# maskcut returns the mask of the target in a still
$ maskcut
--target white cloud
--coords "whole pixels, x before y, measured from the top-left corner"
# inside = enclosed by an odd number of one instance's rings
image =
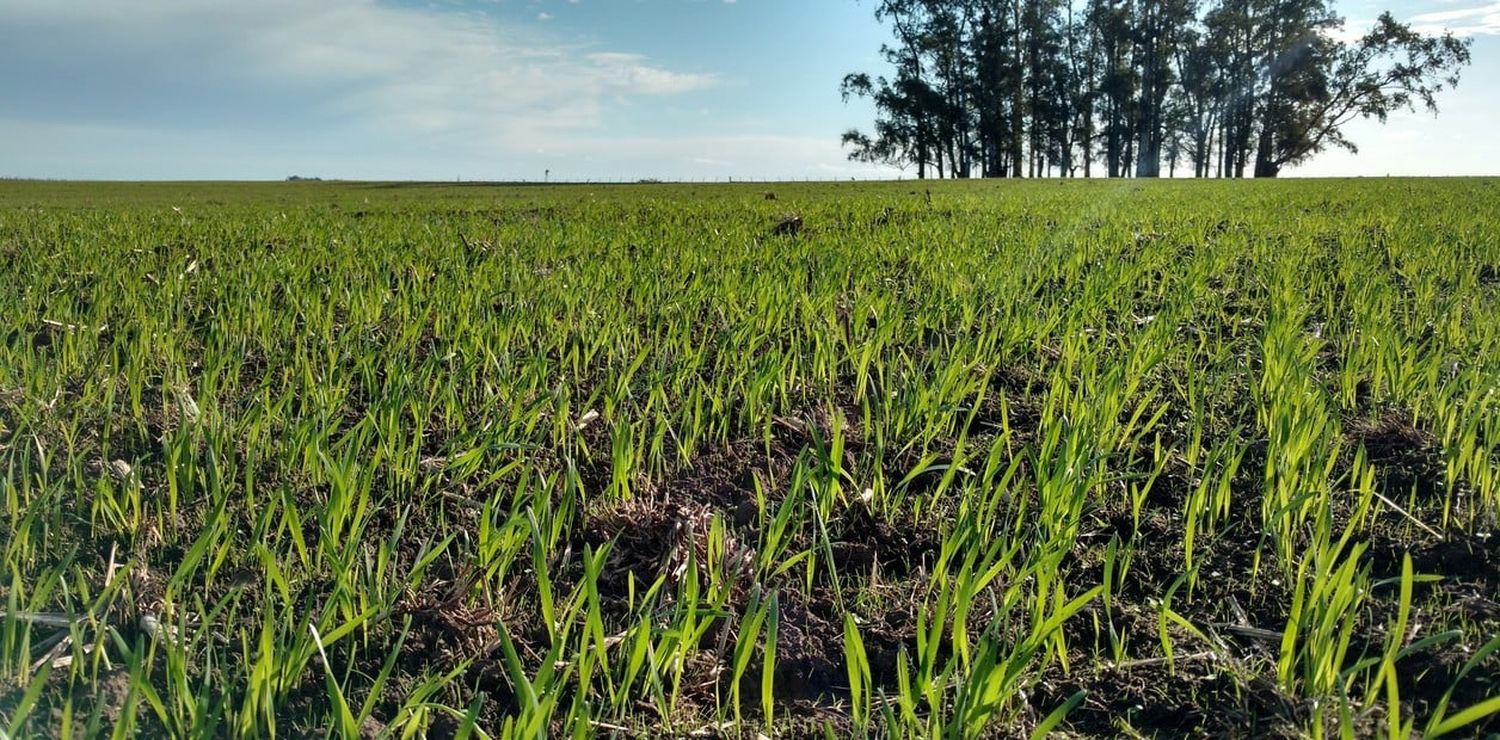
[[[616,53],[591,53],[585,58],[593,64],[599,81],[614,92],[622,94],[667,95],[687,92],[707,87],[716,80],[711,76],[678,73],[650,65],[646,57],[638,54]]]
[[[1366,34],[1375,22],[1369,19],[1359,19],[1355,20],[1347,19],[1338,27],[1329,32],[1333,39],[1346,43],[1352,43],[1357,41]]]
[[[547,12],[543,11],[543,12],[538,13],[537,18],[538,21],[544,22],[552,20],[554,16]]]
[[[9,0],[0,6],[0,25],[23,27],[40,40],[37,48],[61,61],[81,51],[120,68],[159,68],[174,62],[230,88],[245,87],[245,94],[274,100],[284,93],[299,93],[321,112],[361,124],[419,133],[481,134],[533,129],[585,129],[600,126],[607,103],[632,97],[680,94],[714,85],[715,76],[666,69],[637,54],[600,52],[539,37],[535,25],[523,33],[483,13],[446,9],[397,7],[370,0],[259,0],[251,4],[212,0],[161,0],[126,4],[108,0]],[[110,111],[98,111],[96,122],[108,122]],[[26,110],[8,106],[12,115]]]
[[[1480,35],[1500,35],[1500,2],[1494,2],[1483,6],[1418,14],[1410,17],[1409,21],[1415,29],[1423,33],[1440,33],[1447,30],[1459,36]]]

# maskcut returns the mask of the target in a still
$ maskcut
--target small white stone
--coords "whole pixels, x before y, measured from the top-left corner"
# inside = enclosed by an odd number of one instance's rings
[[[122,459],[115,459],[109,463],[109,471],[117,478],[123,480],[129,478],[132,472],[132,466]]]

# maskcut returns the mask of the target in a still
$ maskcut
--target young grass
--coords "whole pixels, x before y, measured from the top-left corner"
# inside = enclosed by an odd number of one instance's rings
[[[1490,219],[1500,197],[1490,180],[1246,183],[1102,182],[783,185],[774,204],[742,186],[478,187],[368,183],[88,185],[5,183],[0,199],[0,337],[0,728],[6,737],[351,735],[489,737],[709,735],[830,736],[1138,735],[1473,735],[1500,729],[1497,514],[1500,510],[1500,255]],[[796,233],[771,233],[790,207],[801,219]]]

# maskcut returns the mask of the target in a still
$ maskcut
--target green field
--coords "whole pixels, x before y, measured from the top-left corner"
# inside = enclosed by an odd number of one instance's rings
[[[0,736],[546,737],[604,735],[788,736],[1469,735],[1500,731],[1500,227],[1500,180],[1385,180],[1265,182],[1079,181],[504,187],[402,184],[0,184]]]

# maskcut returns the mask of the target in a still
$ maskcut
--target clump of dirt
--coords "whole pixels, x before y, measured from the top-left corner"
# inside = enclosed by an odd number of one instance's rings
[[[1180,660],[1171,667],[1163,660],[1148,659],[1113,668],[1083,669],[1068,675],[1050,676],[1034,690],[1030,702],[1039,718],[1081,690],[1088,692],[1083,701],[1068,714],[1064,726],[1078,735],[1089,737],[1249,737],[1288,738],[1301,736],[1297,710],[1272,683],[1260,680],[1246,682],[1227,667],[1210,660]]]
[[[1348,442],[1341,467],[1346,472],[1352,464],[1354,451],[1363,446],[1368,460],[1377,469],[1377,482],[1387,497],[1402,498],[1414,491],[1420,501],[1443,497],[1445,485],[1445,467],[1440,446],[1433,436],[1412,424],[1409,414],[1388,412],[1373,418],[1360,418],[1345,424],[1345,435]]]
[[[474,604],[468,597],[468,589],[461,583],[434,582],[419,593],[407,599],[399,609],[400,615],[412,617],[412,629],[402,653],[417,660],[419,665],[436,663],[450,667],[492,649],[498,636],[497,629],[498,615],[492,608]]]
[[[1500,589],[1500,536],[1460,535],[1443,541],[1412,545],[1401,543],[1386,537],[1378,537],[1372,541],[1369,554],[1372,565],[1372,575],[1378,578],[1397,577],[1401,575],[1403,556],[1408,553],[1412,556],[1414,574],[1441,574],[1445,582],[1493,586]]]
[[[668,583],[662,594],[668,599],[687,572],[689,558],[698,566],[699,585],[707,585],[712,570],[733,580],[729,608],[743,607],[747,601],[754,551],[748,544],[761,514],[760,495],[771,501],[781,498],[780,483],[788,478],[796,456],[786,444],[774,438],[769,442],[744,440],[696,455],[692,462],[656,485],[645,483],[635,498],[606,503],[584,512],[583,520],[572,536],[571,549],[598,548],[608,543],[611,547],[597,582],[608,617],[620,617],[627,608],[631,581],[639,591],[665,576]],[[715,516],[727,525],[719,562],[712,562],[708,538]]]
[[[772,417],[771,431],[787,451],[822,444],[827,445],[833,436],[836,425],[843,437],[846,453],[846,463],[853,464],[852,453],[864,447],[863,432],[855,421],[858,417],[858,410],[851,394],[839,400],[839,405],[831,407],[813,406],[795,416],[776,415]],[[790,457],[795,459],[795,453],[790,453]]]
[[[632,578],[637,588],[647,587],[664,575],[670,587],[687,575],[689,559],[699,564],[699,580],[706,585],[710,569],[719,568],[737,574],[747,571],[752,553],[731,535],[725,544],[724,563],[710,563],[708,536],[715,510],[699,502],[652,498],[621,502],[590,515],[582,527],[581,540],[594,548],[613,543],[597,583],[606,606],[625,606]]]
[[[377,730],[381,717],[392,718],[415,687],[413,682],[433,672],[461,671],[463,677],[443,690],[441,700],[465,704],[473,698],[461,687],[469,687],[485,694],[488,700],[480,718],[484,723],[497,722],[516,705],[516,698],[503,663],[499,630],[504,627],[527,661],[540,654],[534,647],[546,644],[545,630],[538,623],[506,619],[470,589],[470,583],[461,577],[456,580],[433,580],[401,600],[390,615],[394,623],[407,625],[404,630],[387,631],[375,640],[347,642],[328,648],[333,663],[359,665],[366,677],[375,675],[389,655],[395,650],[397,668],[374,704],[374,717],[368,718],[361,731]],[[311,735],[314,729],[299,726],[327,701],[326,691],[316,682],[305,682],[284,700],[280,715],[294,729],[293,736],[300,737],[299,727]],[[350,688],[356,696],[372,687],[357,680]],[[517,605],[507,602],[502,608],[508,613]],[[428,729],[436,732],[442,722]]]
[[[1404,559],[1410,554],[1414,575],[1441,575],[1439,580],[1418,580],[1413,586],[1414,601],[1419,605],[1430,602],[1440,604],[1445,611],[1461,613],[1466,623],[1500,634],[1500,603],[1495,597],[1500,588],[1500,538],[1493,535],[1454,535],[1444,540],[1423,542],[1406,539],[1393,528],[1382,528],[1373,533],[1367,556],[1373,580],[1386,580],[1400,578]],[[1382,611],[1394,614],[1398,606],[1393,588],[1375,592]],[[1489,680],[1500,684],[1500,664],[1489,670]]]
[[[47,680],[48,690],[43,692],[30,714],[18,727],[18,737],[53,738],[88,735],[91,726],[95,733],[111,731],[127,714],[133,715],[137,734],[145,736],[166,736],[166,731],[152,711],[140,711],[145,704],[141,695],[131,696],[132,682],[130,672],[121,666],[100,671],[94,680],[72,676],[69,670],[55,669]],[[23,684],[0,689],[0,708],[10,714],[22,698],[27,686]],[[71,703],[71,728],[64,725],[64,697]],[[98,725],[90,725],[97,718]]]
[[[848,509],[834,522],[830,532],[832,556],[840,574],[858,575],[871,574],[878,578],[900,578],[931,564],[936,558],[942,544],[937,532],[929,528],[922,528],[915,525],[899,526],[880,519],[866,507],[855,506]]]
[[[834,601],[825,593],[802,594],[794,591],[786,591],[780,603],[774,687],[778,697],[784,699],[812,699],[831,698],[835,693],[835,687],[845,683],[841,653],[843,642],[843,628]]]
[[[845,640],[840,604],[830,588],[814,588],[810,593],[788,588],[780,592],[774,685],[775,697],[795,714],[810,716],[821,714],[831,704],[846,700],[850,696],[844,656]],[[917,581],[906,581],[884,588],[893,592],[892,603],[861,608],[849,605],[851,612],[860,614],[857,621],[870,670],[870,679],[876,689],[893,689],[897,684],[898,657],[902,650],[915,651],[916,610],[920,609],[921,589]],[[758,647],[750,670],[742,679],[741,692],[752,695],[759,690],[765,651]]]
[[[1471,706],[1500,693],[1500,655],[1493,655],[1464,672],[1478,646],[1500,632],[1500,603],[1495,598],[1500,586],[1500,539],[1493,535],[1460,534],[1441,540],[1417,541],[1393,527],[1381,527],[1372,533],[1368,555],[1371,578],[1377,582],[1400,577],[1405,556],[1410,554],[1415,575],[1441,575],[1441,580],[1415,582],[1413,589],[1413,613],[1419,615],[1429,610],[1440,610],[1449,615],[1457,615],[1464,634],[1456,640],[1439,642],[1403,658],[1399,664],[1400,695],[1422,716],[1428,716],[1445,695],[1449,696],[1449,713]],[[1376,615],[1371,624],[1388,624],[1400,608],[1395,585],[1373,591],[1370,599]],[[1464,730],[1480,737],[1500,728],[1500,716],[1493,716]],[[1378,642],[1384,635],[1362,635],[1366,641]]]
[[[706,451],[695,456],[692,462],[667,478],[656,488],[664,500],[694,502],[720,510],[738,527],[754,523],[758,510],[756,486],[773,502],[783,496],[779,486],[789,477],[797,454],[782,436],[774,436],[768,444],[763,440],[742,440],[718,450]]]
[[[1033,396],[1035,382],[1030,372],[1018,365],[1006,364],[992,369],[980,367],[979,372],[989,373],[989,389],[975,415],[971,433],[996,433],[1008,424],[1017,447],[1032,438],[1041,420],[1041,415]],[[967,418],[969,410],[960,410],[960,422]]]
[[[1065,626],[1075,669],[1071,675],[1048,678],[1033,696],[1037,711],[1057,706],[1081,688],[1090,694],[1067,718],[1067,727],[1080,734],[1106,736],[1135,731],[1145,735],[1294,736],[1312,720],[1311,703],[1284,692],[1264,675],[1265,661],[1274,660],[1291,598],[1274,555],[1265,545],[1258,530],[1261,476],[1270,453],[1263,442],[1249,446],[1233,483],[1230,512],[1212,533],[1201,532],[1195,543],[1196,586],[1180,585],[1171,607],[1209,637],[1211,645],[1193,634],[1172,632],[1178,661],[1174,671],[1166,667],[1157,636],[1159,600],[1187,569],[1182,539],[1181,506],[1193,480],[1192,470],[1169,463],[1144,501],[1138,528],[1121,504],[1107,501],[1094,516],[1095,531],[1085,531],[1073,579],[1097,578],[1102,543],[1115,534],[1131,553],[1130,567],[1113,597],[1114,609],[1095,603],[1084,612],[1092,617]],[[1443,575],[1442,580],[1417,583],[1413,613],[1461,610],[1464,636],[1403,657],[1398,667],[1403,713],[1427,717],[1446,693],[1450,712],[1474,705],[1500,690],[1500,655],[1460,676],[1473,651],[1498,630],[1500,606],[1493,597],[1500,585],[1500,540],[1480,533],[1431,539],[1399,521],[1383,520],[1367,531],[1369,575],[1374,584],[1400,575],[1403,555],[1410,552],[1416,573]],[[1347,424],[1350,436],[1362,444],[1390,494],[1440,490],[1441,460],[1435,440],[1397,415],[1390,414]],[[1350,663],[1381,650],[1398,606],[1395,587],[1388,583],[1370,593],[1351,644]],[[1125,647],[1119,665],[1097,663],[1110,653],[1110,629]],[[1379,711],[1355,717],[1356,733],[1374,732]],[[1500,724],[1498,717],[1467,729],[1481,734]]]
[[[771,228],[770,234],[777,236],[793,236],[799,234],[803,229],[803,220],[801,216],[796,214],[789,214],[781,219]]]
[[[699,578],[707,579],[710,554],[707,537],[714,516],[727,524],[721,562],[709,564],[734,580],[726,610],[741,611],[749,605],[751,589],[780,589],[775,686],[782,712],[805,717],[821,716],[830,702],[848,698],[844,661],[843,601],[830,585],[817,585],[810,591],[785,574],[769,582],[755,583],[752,543],[766,506],[781,500],[799,452],[816,436],[830,433],[834,420],[827,413],[777,418],[770,440],[744,440],[694,456],[694,460],[639,497],[586,511],[573,547],[612,545],[598,583],[606,607],[624,607],[629,583],[633,577],[638,589],[664,576],[670,584],[684,577],[689,556],[700,565]],[[920,572],[934,560],[942,542],[938,532],[916,524],[887,521],[859,502],[835,511],[827,524],[831,554],[846,599],[868,588],[892,595],[878,608],[860,608],[860,627],[875,686],[894,687],[898,652],[915,647],[915,612],[921,607]],[[712,705],[713,689],[732,679],[728,651],[711,649],[713,644],[734,644],[736,625],[727,623],[709,633],[695,664],[687,668],[695,686],[702,684],[707,707]],[[811,530],[794,534],[790,549],[797,552],[816,547]],[[758,668],[751,668],[741,689],[754,696],[759,690]]]
[[[1272,554],[1261,550],[1257,488],[1266,456],[1264,445],[1250,445],[1235,478],[1229,511],[1211,531],[1200,530],[1191,558],[1196,580],[1189,585],[1182,509],[1199,475],[1179,456],[1170,457],[1143,499],[1138,521],[1130,509],[1129,496],[1107,497],[1085,526],[1069,575],[1080,587],[1098,582],[1108,541],[1118,536],[1122,551],[1116,565],[1120,580],[1108,608],[1100,600],[1063,626],[1074,670],[1051,669],[1030,698],[1037,720],[1082,689],[1087,698],[1068,715],[1067,728],[1084,736],[1288,736],[1301,726],[1297,708],[1274,686],[1241,669],[1244,664],[1264,660],[1285,623],[1287,595]],[[1169,666],[1161,645],[1161,600],[1175,587],[1170,608],[1202,632],[1196,634],[1169,624],[1176,660]],[[1142,477],[1150,473],[1151,455],[1137,453],[1133,470]],[[1106,660],[1115,649],[1112,639],[1121,647],[1118,662]]]

